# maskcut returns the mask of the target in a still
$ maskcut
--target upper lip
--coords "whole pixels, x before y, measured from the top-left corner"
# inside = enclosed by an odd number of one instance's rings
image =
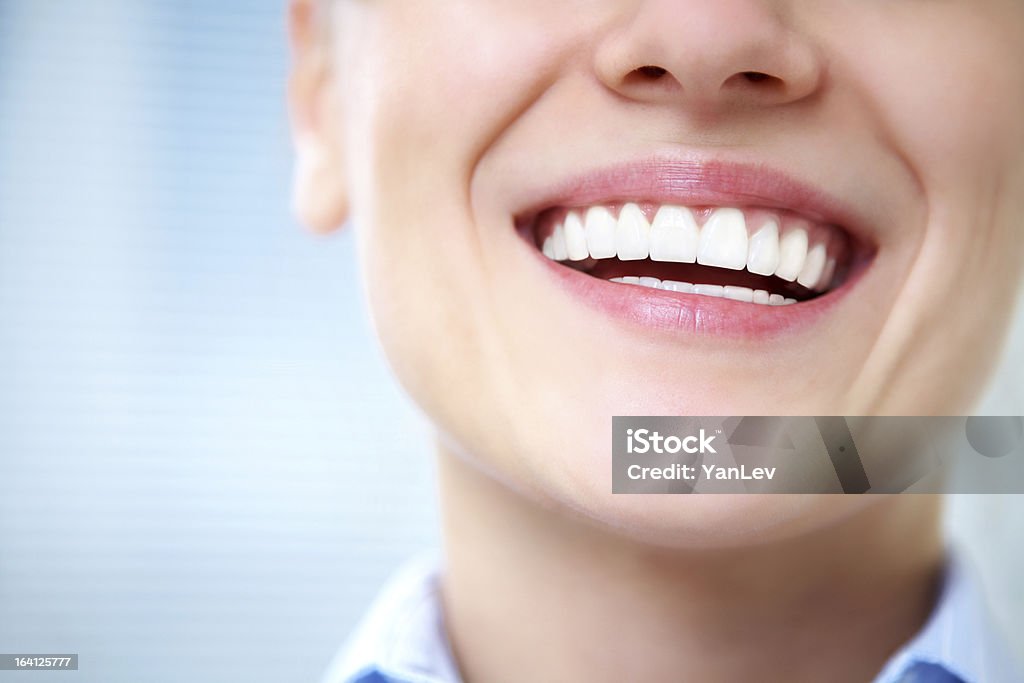
[[[874,244],[873,225],[857,210],[821,188],[765,164],[693,158],[674,158],[668,154],[608,166],[572,176],[548,186],[541,196],[516,214],[516,222],[521,226],[530,225],[543,210],[559,207],[578,207],[623,201],[646,201],[665,204],[678,204],[692,207],[709,206],[760,207],[798,213],[813,221],[838,226],[862,245]]]

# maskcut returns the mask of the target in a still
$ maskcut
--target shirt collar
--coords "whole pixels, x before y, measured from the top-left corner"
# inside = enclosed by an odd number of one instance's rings
[[[919,664],[929,664],[939,666],[965,683],[1013,683],[1021,680],[1005,643],[990,613],[974,572],[960,553],[950,553],[940,597],[935,608],[923,628],[892,657],[877,679],[875,683],[893,683],[908,679],[907,673]]]
[[[374,605],[332,665],[323,683],[355,683],[384,680],[396,683],[461,683],[445,631],[441,606],[438,555],[432,554],[409,563],[387,583]],[[962,559],[954,554],[949,561],[937,605],[923,628],[893,656],[874,683],[897,683],[915,679],[912,674],[917,665],[935,665],[964,683],[1015,683],[1020,681],[1002,638],[995,628],[973,574]]]
[[[402,567],[385,585],[368,613],[331,666],[323,683],[358,683],[363,680],[382,680],[371,675],[378,674],[395,683],[461,683],[444,628],[439,577],[440,558],[435,552],[417,558]]]

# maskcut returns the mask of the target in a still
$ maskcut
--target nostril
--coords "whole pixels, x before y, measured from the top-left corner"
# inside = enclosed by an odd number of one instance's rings
[[[755,71],[745,71],[735,73],[722,84],[724,89],[737,89],[737,91],[748,91],[752,93],[759,92],[764,94],[784,92],[786,84],[782,79],[767,73]]]
[[[636,68],[629,72],[622,81],[622,85],[628,88],[635,88],[639,91],[647,91],[651,89],[660,91],[675,86],[679,83],[672,78],[664,78],[671,75],[667,69],[654,65],[644,65]]]
[[[745,71],[736,75],[750,83],[755,84],[761,84],[772,85],[781,83],[781,79],[766,73],[753,71]]]
[[[651,80],[656,80],[667,74],[667,70],[661,67],[650,65],[644,66],[635,69],[636,73],[645,78]]]

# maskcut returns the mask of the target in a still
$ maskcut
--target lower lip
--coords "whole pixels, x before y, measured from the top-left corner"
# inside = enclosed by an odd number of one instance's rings
[[[864,272],[864,268],[855,269],[840,287],[814,299],[789,305],[777,306],[753,304],[722,298],[673,292],[603,280],[552,261],[528,244],[531,250],[561,287],[584,304],[633,328],[638,327],[671,335],[701,335],[763,341],[768,338],[805,332],[824,318],[846,297]]]

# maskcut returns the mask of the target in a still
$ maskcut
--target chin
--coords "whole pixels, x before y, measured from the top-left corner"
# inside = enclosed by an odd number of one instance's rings
[[[631,540],[652,546],[678,550],[695,549],[725,549],[780,542],[837,524],[877,501],[868,496],[848,496],[825,494],[705,494],[701,495],[613,494],[601,490],[603,482],[589,495],[574,495],[564,503],[591,523]],[[572,491],[580,492],[580,482],[573,482]]]

